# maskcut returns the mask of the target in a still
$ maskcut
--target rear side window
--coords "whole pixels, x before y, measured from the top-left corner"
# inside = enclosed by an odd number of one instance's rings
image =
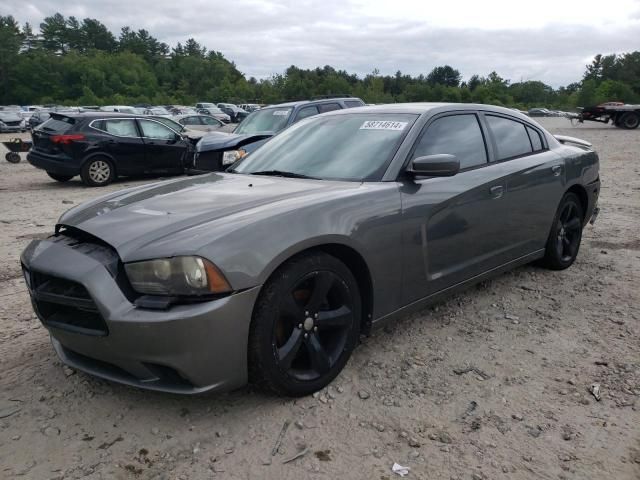
[[[72,128],[75,123],[75,119],[70,117],[58,116],[53,118],[50,118],[37,127],[36,128],[47,132],[56,133],[64,133],[68,131]]]
[[[358,100],[345,100],[344,102],[346,107],[349,108],[360,107],[364,105],[364,103]]]
[[[180,120],[181,125],[201,125],[199,117],[195,116],[190,116],[192,117],[186,117]]]
[[[113,135],[125,137],[138,137],[138,133],[135,125],[135,121],[131,119],[109,119],[103,121],[101,126],[103,130]],[[96,124],[98,122],[94,122],[94,127],[99,128]]]
[[[543,146],[541,138],[539,133],[534,129],[530,127],[526,127],[530,138],[533,149],[533,151],[539,151],[543,150]]]
[[[487,115],[486,119],[496,143],[498,160],[503,160],[527,154],[532,152],[532,146],[524,124],[502,117]]]
[[[322,104],[318,105],[318,109],[320,113],[323,113],[327,112],[341,109],[340,105],[337,103],[325,103],[327,104]]]
[[[462,114],[438,118],[431,124],[419,141],[412,158],[436,154],[451,154],[456,156],[460,163],[460,168],[463,169],[487,163],[487,155],[483,136],[476,114]]]
[[[315,106],[306,106],[308,107],[301,108],[298,112],[294,121],[295,122],[296,122],[305,118],[313,116],[318,114],[319,112],[317,107]]]

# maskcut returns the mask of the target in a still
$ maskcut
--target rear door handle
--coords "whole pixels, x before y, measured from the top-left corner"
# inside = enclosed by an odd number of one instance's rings
[[[492,197],[497,199],[502,197],[504,192],[504,190],[503,186],[497,185],[499,186],[495,186],[491,187],[490,192],[492,196]]]
[[[554,176],[558,176],[561,174],[562,168],[560,165],[555,165],[551,167],[551,171],[552,170]]]

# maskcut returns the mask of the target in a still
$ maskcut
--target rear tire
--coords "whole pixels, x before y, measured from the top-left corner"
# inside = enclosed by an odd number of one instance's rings
[[[61,175],[50,172],[47,172],[47,175],[51,178],[59,182],[66,182],[70,180],[75,176],[73,175]]]
[[[111,183],[115,178],[115,169],[111,160],[104,156],[93,156],[83,165],[80,176],[84,184],[88,186],[97,187],[105,186]]]
[[[277,270],[265,285],[256,303],[250,328],[248,357],[250,381],[265,389],[278,394],[297,397],[308,395],[328,385],[340,372],[347,362],[359,338],[361,315],[361,301],[357,283],[351,271],[335,257],[322,252],[316,252],[299,255],[288,261]]]
[[[627,112],[621,116],[617,126],[624,129],[633,129],[637,128],[640,124],[640,113],[636,112]]]
[[[545,267],[552,270],[563,270],[571,266],[574,262],[577,256],[579,249],[581,240],[583,224],[583,211],[581,203],[576,194],[568,192],[564,195],[556,212],[546,245],[544,257],[541,259],[540,264]]]

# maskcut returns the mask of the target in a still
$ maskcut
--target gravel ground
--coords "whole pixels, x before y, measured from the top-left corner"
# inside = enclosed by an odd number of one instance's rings
[[[34,317],[20,272],[18,256],[31,239],[46,236],[63,210],[97,195],[151,180],[122,181],[100,190],[84,188],[78,180],[59,185],[23,161],[16,165],[5,162],[0,149],[0,478],[54,479],[73,478],[103,479],[396,478],[390,469],[395,462],[411,468],[408,478],[437,479],[640,479],[640,290],[637,285],[640,278],[640,130],[626,131],[596,124],[572,127],[566,119],[545,119],[544,124],[553,132],[591,140],[601,155],[601,214],[595,226],[586,228],[578,261],[566,272],[550,272],[529,265],[482,284],[418,314],[406,318],[364,340],[342,374],[328,389],[311,397],[295,400],[270,397],[247,388],[233,393],[187,397],[147,392],[105,382],[61,366],[52,349],[46,331]],[[592,383],[600,383],[602,399],[598,401],[587,391]],[[289,425],[278,448],[276,443],[284,424]]]

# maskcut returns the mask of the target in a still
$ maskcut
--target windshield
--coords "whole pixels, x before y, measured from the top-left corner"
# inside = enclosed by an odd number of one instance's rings
[[[237,134],[251,134],[259,132],[278,132],[286,127],[289,118],[292,112],[292,107],[286,108],[277,108],[265,109],[254,112],[245,119],[233,132]]]
[[[231,172],[255,174],[268,172],[318,178],[325,179],[358,181],[377,180],[381,178],[404,135],[416,120],[417,115],[407,114],[389,114],[361,113],[359,114],[344,114],[314,117],[301,121],[278,135],[234,166]]]

